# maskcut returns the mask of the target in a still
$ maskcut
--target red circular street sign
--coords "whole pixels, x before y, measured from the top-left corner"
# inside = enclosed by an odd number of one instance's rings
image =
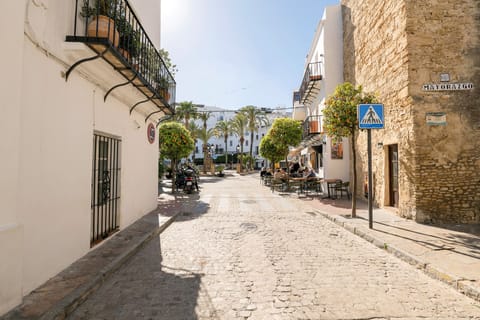
[[[150,144],[153,144],[155,140],[155,136],[156,132],[155,127],[152,123],[150,123],[147,128],[147,137]]]

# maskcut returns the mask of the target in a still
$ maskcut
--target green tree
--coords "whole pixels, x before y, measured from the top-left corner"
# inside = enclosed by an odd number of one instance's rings
[[[173,64],[169,55],[169,52],[165,49],[159,49],[158,52],[165,64],[165,65],[170,72],[173,77],[175,76],[176,72],[178,72],[178,70],[177,65]]]
[[[240,109],[239,111],[245,114],[247,118],[247,126],[250,133],[250,148],[249,152],[250,158],[250,168],[253,168],[253,141],[254,133],[258,131],[259,127],[264,125],[268,125],[269,122],[264,112],[258,108],[252,105],[248,105]]]
[[[184,101],[179,104],[175,111],[175,120],[180,121],[184,121],[185,127],[188,131],[189,122],[190,124],[190,119],[196,119],[197,117],[198,112],[197,108],[193,103],[192,101]]]
[[[180,124],[176,122],[167,122],[159,126],[159,147],[161,156],[170,159],[172,163],[172,191],[175,191],[176,170],[178,162],[181,158],[187,157],[194,149],[194,142],[188,130]]]
[[[268,134],[264,136],[260,142],[259,151],[262,157],[266,158],[270,161],[272,165],[277,162],[278,162],[283,158],[284,154],[282,149],[272,142],[272,137]]]
[[[224,155],[225,153],[225,166],[227,166],[228,160],[228,152],[227,147],[228,137],[230,136],[231,132],[231,123],[228,121],[222,120],[218,122],[217,122],[214,129],[215,131],[215,136],[220,138],[222,137],[224,138],[225,150]]]
[[[353,177],[352,192],[352,217],[356,217],[357,174],[356,159],[356,147],[355,143],[358,126],[357,111],[358,104],[369,103],[373,103],[377,100],[375,94],[371,93],[364,93],[362,86],[355,87],[353,84],[346,82],[337,86],[334,93],[326,101],[326,105],[323,111],[323,123],[326,134],[334,139],[340,139],[343,137],[350,137],[350,142],[352,154]]]
[[[201,130],[201,129],[194,120],[191,120],[189,124],[188,129],[194,142],[194,149],[197,142],[199,133]],[[192,154],[192,162],[195,163],[195,148]]]
[[[301,142],[302,138],[302,127],[300,121],[294,120],[290,118],[277,118],[274,122],[268,133],[271,137],[272,142],[281,152],[286,162],[288,155],[290,146],[297,146]],[[289,168],[287,165],[287,169],[289,172]]]
[[[231,125],[232,133],[238,137],[239,137],[240,145],[240,171],[242,171],[243,167],[242,161],[243,159],[243,146],[245,139],[244,137],[246,129],[248,124],[248,120],[245,114],[243,113],[237,113],[235,117],[232,120]]]

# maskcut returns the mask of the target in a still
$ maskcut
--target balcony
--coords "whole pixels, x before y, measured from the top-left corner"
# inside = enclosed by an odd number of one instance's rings
[[[75,10],[73,34],[66,37],[66,42],[76,42],[85,43],[96,55],[86,58],[80,59],[71,66],[66,73],[66,81],[74,69],[81,64],[98,59],[102,59],[112,67],[114,71],[126,80],[108,89],[104,97],[105,101],[111,92],[123,86],[134,86],[145,98],[133,104],[130,108],[130,113],[141,109],[146,122],[150,119],[159,119],[165,115],[173,115],[174,113],[176,83],[159,53],[143,28],[127,0],[75,0]]]
[[[322,62],[315,62],[313,63],[309,63],[307,66],[301,86],[299,91],[300,99],[300,104],[307,104],[313,101],[313,100],[318,94],[320,90],[320,82],[323,78]]]
[[[322,116],[320,115],[314,115],[316,116],[311,116],[307,117],[303,123],[303,138],[304,140],[314,135],[317,135],[322,133],[323,132],[322,123]]]
[[[300,103],[301,99],[300,91],[294,91],[293,94],[293,102],[292,100],[294,107],[295,105]]]

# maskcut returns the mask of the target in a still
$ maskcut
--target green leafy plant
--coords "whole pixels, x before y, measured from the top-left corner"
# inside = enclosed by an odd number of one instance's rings
[[[167,122],[159,126],[159,142],[160,154],[164,157],[172,160],[172,186],[175,186],[176,172],[177,164],[179,160],[188,156],[194,149],[194,142],[190,135],[189,131],[182,125],[176,122]]]
[[[118,31],[120,35],[119,43],[119,47],[127,51],[132,58],[136,58],[140,55],[141,49],[140,31],[135,29],[132,24],[123,14],[117,19],[116,26]]]
[[[274,122],[268,133],[270,135],[271,141],[282,155],[287,163],[287,159],[289,151],[289,147],[292,146],[292,147],[296,146],[301,142],[302,138],[302,129],[301,124],[299,121],[289,118],[277,118]]]
[[[80,15],[85,18],[89,18],[93,16],[102,15],[112,18],[115,18],[115,13],[120,10],[116,10],[116,1],[112,0],[84,0],[81,8]]]
[[[323,111],[325,132],[334,139],[340,139],[343,137],[350,137],[350,143],[352,152],[353,170],[353,180],[352,211],[352,217],[356,216],[357,173],[356,158],[356,151],[355,136],[358,129],[357,106],[363,103],[373,103],[377,100],[375,94],[371,93],[364,93],[362,86],[355,87],[353,84],[346,82],[337,86],[334,93],[326,101],[326,105]]]
[[[267,159],[273,164],[280,161],[283,157],[284,155],[284,151],[272,141],[272,137],[268,134],[264,136],[260,142],[259,151],[261,156]]]
[[[217,165],[219,166],[215,166],[217,167],[215,168],[218,173],[217,175],[220,177],[223,177],[224,175],[223,170],[226,168],[222,165]]]

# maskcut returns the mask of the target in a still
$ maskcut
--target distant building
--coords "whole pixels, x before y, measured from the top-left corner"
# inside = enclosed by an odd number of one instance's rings
[[[125,0],[116,1],[123,10],[116,13],[116,22],[107,16],[96,16],[97,8],[91,9],[96,14],[88,16],[81,14],[84,0],[39,0],[35,1],[1,1],[4,26],[0,31],[4,47],[2,55],[5,75],[2,79],[2,114],[0,125],[2,164],[0,168],[0,257],[0,315],[22,302],[23,297],[88,252],[97,244],[157,207],[158,185],[158,138],[156,130],[157,120],[168,114],[172,114],[175,95],[175,82],[157,53],[160,41],[160,0],[131,0],[128,7]],[[95,0],[88,3],[94,8]]]
[[[257,132],[254,132],[253,141],[250,141],[251,137],[250,133],[247,129],[244,135],[244,152],[245,154],[249,153],[250,145],[253,144],[252,154],[255,159],[255,167],[260,168],[267,165],[267,160],[262,157],[259,152],[259,147],[261,139],[265,136],[274,120],[275,119],[281,117],[291,117],[291,112],[279,108],[277,109],[263,108],[266,116],[269,121],[269,125],[260,127]],[[237,147],[240,144],[239,137],[235,135],[229,135],[226,147],[225,142],[223,137],[212,137],[208,143],[211,148],[211,153],[214,158],[225,155],[225,149],[231,157],[228,162],[231,163],[233,156],[238,153]],[[234,118],[238,110],[227,109],[211,106],[205,106],[198,108],[199,112],[210,112],[210,117],[207,122],[207,128],[214,128],[219,121],[228,121]],[[203,141],[197,140],[195,147],[195,158],[199,159],[204,157],[203,152]],[[203,127],[203,123],[200,119],[195,121],[199,127]]]

